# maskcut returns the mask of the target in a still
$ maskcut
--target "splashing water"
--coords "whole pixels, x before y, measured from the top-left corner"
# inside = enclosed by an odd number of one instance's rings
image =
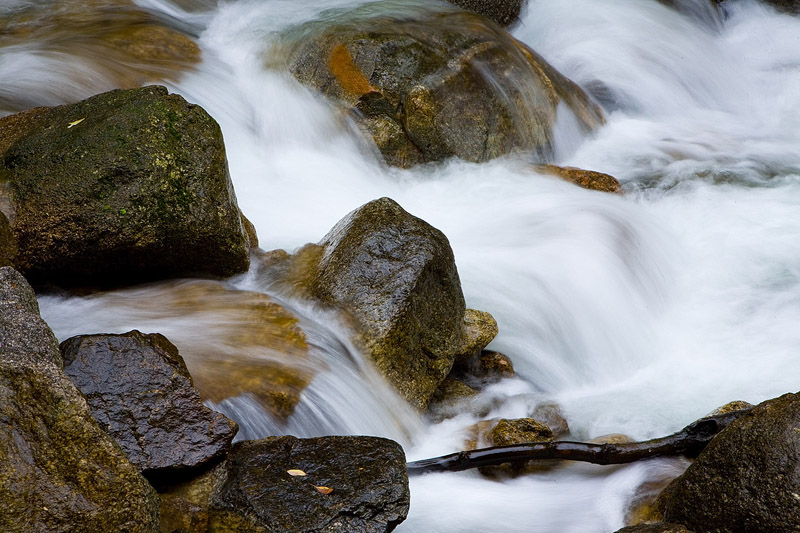
[[[558,163],[610,173],[624,182],[624,197],[595,193],[534,173],[512,158],[477,165],[456,161],[404,171],[383,167],[377,154],[330,105],[269,64],[268,54],[283,30],[320,15],[321,6],[292,0],[201,2],[191,12],[166,0],[141,0],[138,5],[196,35],[204,57],[199,65],[168,86],[204,108],[221,123],[240,206],[257,227],[263,249],[292,249],[320,239],[348,210],[384,195],[443,231],[452,244],[468,306],[493,313],[501,331],[490,347],[511,356],[519,376],[488,388],[477,399],[493,417],[525,417],[537,404],[557,402],[578,439],[616,432],[643,439],[671,432],[735,398],[756,402],[797,389],[800,306],[800,223],[800,19],[780,14],[754,1],[729,2],[723,15],[694,0],[666,3],[653,0],[531,0],[513,33],[594,97],[607,112],[607,124],[588,138],[561,113],[555,135]],[[412,480],[412,513],[398,531],[466,531],[609,532],[623,525],[627,505],[641,483],[681,469],[681,462],[660,460],[623,467],[565,466],[542,474],[501,482],[483,480],[475,473],[430,475]],[[223,401],[216,407],[243,422],[243,435],[359,433],[388,436],[402,441],[411,460],[463,449],[466,431],[479,417],[466,413],[439,423],[424,422],[404,408],[347,340],[348,332],[329,315],[288,300],[301,317],[319,371],[287,424],[277,423],[244,396]],[[76,100],[114,86],[108,70],[70,51],[43,50],[34,43],[0,49],[0,107],[5,111]],[[89,297],[43,296],[41,312],[61,340],[77,333],[120,332],[135,328],[163,333],[178,345],[207,341],[213,316],[198,322],[136,309],[132,304],[169,289],[156,285]],[[229,281],[234,288],[271,292],[251,275]],[[418,14],[419,3],[396,1],[372,8]],[[324,9],[345,8],[366,2],[339,0],[326,2]]]

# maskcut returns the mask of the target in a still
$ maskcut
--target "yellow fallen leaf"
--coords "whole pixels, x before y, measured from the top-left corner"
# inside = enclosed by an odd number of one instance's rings
[[[322,494],[330,494],[335,489],[329,488],[331,487],[319,486],[315,486],[316,490]]]
[[[308,475],[303,471],[298,469],[289,469],[291,470],[287,470],[287,473],[292,476],[304,476]]]
[[[68,129],[84,121],[85,119],[85,117],[69,123],[68,128]]]

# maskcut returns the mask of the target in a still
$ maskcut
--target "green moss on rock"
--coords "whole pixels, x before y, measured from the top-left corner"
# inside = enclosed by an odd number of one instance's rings
[[[14,137],[0,153],[0,179],[15,214],[9,222],[19,248],[14,265],[34,282],[50,282],[66,285],[97,283],[130,283],[149,279],[192,275],[229,276],[249,268],[248,248],[229,174],[221,132],[216,122],[201,107],[189,104],[178,95],[168,95],[166,88],[153,86],[139,89],[110,91],[71,105],[37,109],[0,119],[0,131],[7,120]]]
[[[0,507],[0,531],[114,531],[147,532],[158,531],[158,496],[113,440],[101,430],[80,393],[65,375],[60,365],[57,340],[39,315],[34,293],[23,277],[9,267],[0,268]]]

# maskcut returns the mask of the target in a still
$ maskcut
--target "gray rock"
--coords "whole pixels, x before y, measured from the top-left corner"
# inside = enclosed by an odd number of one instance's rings
[[[85,396],[95,418],[120,445],[134,465],[138,466],[146,477],[155,483],[184,476],[225,457],[238,428],[234,422],[205,406],[193,386],[191,377],[176,347],[160,334],[145,335],[135,330],[122,335],[90,335],[74,337],[63,342],[61,348],[66,374]]]
[[[188,275],[227,276],[247,270],[250,261],[247,241],[229,175],[220,127],[203,109],[160,87],[152,86],[138,89],[110,91],[73,104],[32,110],[0,118],[0,209],[7,218],[17,251],[13,264],[33,282],[67,285],[108,283],[123,284],[149,279]]]
[[[0,530],[25,532],[110,531],[147,532],[158,531],[158,496],[113,440],[103,432],[94,419],[84,399],[62,371],[56,338],[40,317],[33,291],[21,275],[8,266],[0,269],[0,444]]]

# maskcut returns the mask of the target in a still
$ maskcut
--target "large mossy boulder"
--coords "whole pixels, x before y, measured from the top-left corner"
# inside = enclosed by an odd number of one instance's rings
[[[324,94],[349,114],[368,137],[372,139],[388,164],[403,167],[455,157],[478,163],[514,152],[524,153],[536,161],[549,161],[553,150],[553,127],[560,107],[571,111],[587,132],[603,122],[599,108],[592,104],[584,92],[528,48],[491,21],[473,14],[459,11],[418,11],[393,15],[384,10],[376,15],[366,6],[349,12],[327,15],[325,20],[308,23],[287,33],[284,40],[289,71],[302,83]]]
[[[392,531],[405,519],[409,509],[409,491],[404,452],[398,443],[375,437],[326,437],[307,439],[284,436],[235,444],[227,461],[201,478],[175,487],[162,495],[162,531],[207,531],[212,532],[253,531],[289,533],[311,533],[355,531],[367,533],[380,533]]]
[[[249,251],[230,177],[220,127],[203,109],[156,85],[139,89],[110,91],[74,104],[47,108],[38,108],[0,119],[0,210],[6,218],[15,242],[16,254],[13,265],[35,283],[47,282],[64,285],[95,284],[121,284],[167,277],[196,275],[225,277],[248,269]]]
[[[410,214],[390,198],[382,198],[363,205],[346,216],[318,244],[305,247],[292,257],[271,266],[309,298],[326,306],[343,310],[350,318],[356,332],[355,342],[403,397],[420,410],[426,409],[433,394],[451,370],[455,359],[479,353],[497,333],[497,324],[488,313],[466,309],[452,250],[444,234],[424,221]]]
[[[60,344],[66,374],[85,396],[95,418],[120,445],[130,460],[154,484],[190,475],[225,458],[238,428],[235,423],[204,405],[193,385],[191,377],[176,347],[160,334],[145,335],[135,330],[121,335],[84,335],[70,338]]]
[[[113,440],[98,425],[84,399],[62,370],[57,340],[40,316],[34,293],[23,277],[10,267],[0,268],[0,507],[0,531],[111,531],[158,532],[158,496]]]
[[[691,466],[665,490],[661,497],[665,521],[683,524],[695,532],[735,533],[746,531],[750,533],[796,531],[800,520],[800,399],[799,394],[787,394],[778,398],[761,403],[726,428],[714,438]]]

